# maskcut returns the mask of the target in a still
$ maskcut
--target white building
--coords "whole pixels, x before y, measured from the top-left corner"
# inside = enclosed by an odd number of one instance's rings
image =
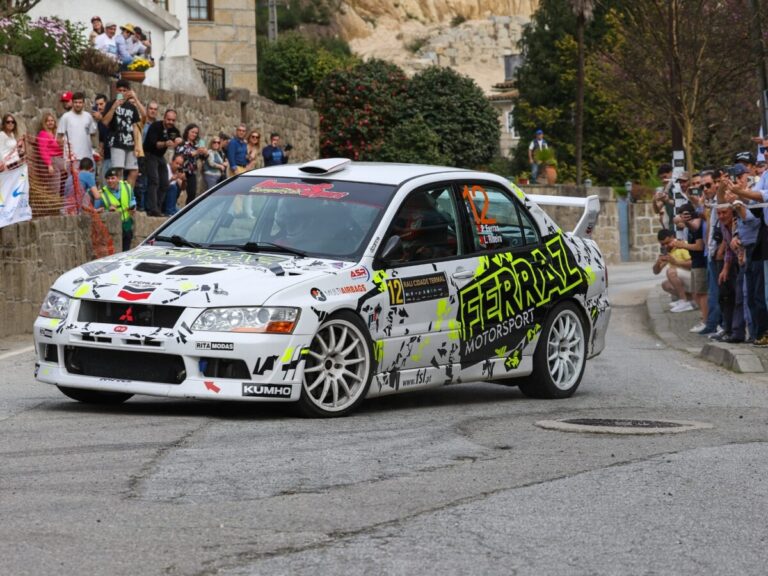
[[[155,87],[203,96],[208,94],[190,54],[188,32],[188,0],[43,0],[28,13],[33,19],[42,16],[54,16],[85,24],[87,28],[86,35],[91,31],[90,21],[93,16],[99,16],[104,24],[114,22],[119,26],[129,23],[140,27],[151,39],[155,66],[147,71],[145,84]]]

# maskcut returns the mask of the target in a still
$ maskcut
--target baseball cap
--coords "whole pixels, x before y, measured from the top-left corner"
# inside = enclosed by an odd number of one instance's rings
[[[118,171],[115,169],[112,168],[108,170],[105,175],[105,178],[116,177],[118,176]]]
[[[676,211],[677,214],[683,214],[687,213],[691,215],[695,213],[695,209],[691,203],[684,203],[677,208]]]
[[[748,169],[742,164],[735,164],[731,169],[731,173],[732,175],[737,177],[742,175],[748,172]]]
[[[73,97],[73,93],[70,91],[66,91],[61,94],[60,99],[61,102],[68,102],[72,101]]]
[[[116,23],[111,21],[110,21],[106,23],[105,24],[105,29],[108,28],[117,27]]]
[[[90,21],[92,22],[97,21],[101,21],[101,20],[100,16],[96,15],[98,16],[93,16]]]
[[[541,129],[537,129],[535,133],[536,135],[540,135],[543,134],[543,130]]]
[[[734,162],[744,162],[750,164],[755,164],[755,158],[753,154],[749,151],[742,151],[735,154],[734,158]]]
[[[677,178],[678,181],[682,180],[685,181],[689,180],[689,175],[687,171],[682,171]]]

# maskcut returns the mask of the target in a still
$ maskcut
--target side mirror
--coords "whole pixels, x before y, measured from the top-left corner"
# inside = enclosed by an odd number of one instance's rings
[[[379,259],[386,263],[395,260],[394,256],[401,254],[403,249],[401,238],[397,235],[392,235],[386,242],[383,248]]]

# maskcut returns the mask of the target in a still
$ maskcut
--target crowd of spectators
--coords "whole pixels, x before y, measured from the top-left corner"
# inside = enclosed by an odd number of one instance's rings
[[[119,26],[114,22],[109,21],[104,24],[100,16],[94,16],[91,20],[92,29],[89,35],[89,43],[102,53],[119,62],[122,69],[127,69],[138,59],[148,60],[151,66],[154,62],[151,52],[152,46],[150,34],[145,34],[139,26],[128,23]]]
[[[82,92],[65,92],[59,95],[60,116],[48,111],[42,113],[40,125],[35,131],[20,135],[13,114],[4,114],[0,131],[0,171],[13,168],[28,160],[32,180],[43,185],[46,193],[62,198],[66,213],[110,210],[120,212],[123,222],[124,250],[130,245],[134,210],[141,210],[152,216],[170,216],[177,212],[180,204],[192,202],[200,189],[207,190],[228,177],[250,169],[288,162],[291,146],[280,147],[280,134],[270,134],[270,144],[262,148],[260,132],[242,124],[236,127],[233,139],[224,133],[214,133],[207,143],[202,126],[189,122],[182,130],[177,125],[177,112],[170,107],[162,111],[157,101],[142,102],[126,79],[116,81],[112,100],[102,93],[89,98]]]
[[[676,313],[698,310],[699,320],[689,331],[726,343],[768,346],[768,172],[764,159],[757,160],[752,152],[746,151],[735,154],[732,165],[705,169],[692,174],[682,172],[673,177],[673,167],[666,163],[657,170],[665,185],[656,192],[653,201],[661,228],[657,235],[661,251],[653,266],[654,274],[666,273],[661,287],[672,296],[671,312]],[[768,141],[757,137],[762,155]]]

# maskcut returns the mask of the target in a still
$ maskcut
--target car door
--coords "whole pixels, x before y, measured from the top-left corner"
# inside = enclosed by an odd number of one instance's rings
[[[461,227],[455,190],[451,182],[431,185],[414,190],[403,200],[384,237],[379,249],[379,255],[391,238],[399,238],[399,248],[385,263],[377,258],[373,276],[379,283],[380,293],[367,301],[361,312],[367,321],[374,339],[379,378],[372,386],[371,395],[378,395],[412,387],[427,387],[454,381],[459,360],[459,328],[457,320],[457,281],[471,278],[477,263],[477,255],[468,254],[468,240]]]
[[[469,249],[477,258],[478,263],[470,280],[462,282],[458,289],[458,320],[460,324],[461,360],[461,380],[502,378],[528,374],[532,368],[531,357],[543,322],[539,308],[542,298],[540,292],[542,267],[546,266],[546,259],[542,251],[539,230],[521,202],[503,186],[497,183],[471,180],[459,183],[463,219],[469,233]]]

